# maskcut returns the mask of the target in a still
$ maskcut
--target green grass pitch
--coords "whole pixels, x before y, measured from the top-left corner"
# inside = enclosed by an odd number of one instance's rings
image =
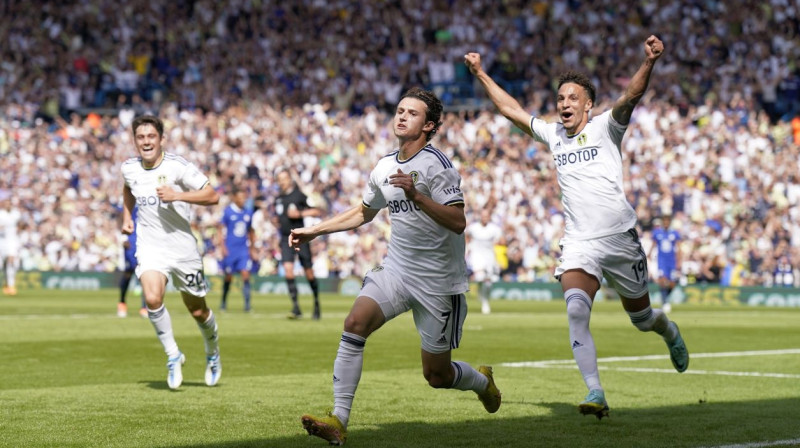
[[[611,410],[609,419],[579,416],[576,406],[587,393],[572,358],[563,303],[495,301],[492,315],[480,315],[476,297],[469,298],[472,311],[467,319],[460,348],[453,352],[454,359],[492,366],[504,400],[498,414],[487,414],[473,392],[430,389],[421,374],[419,343],[410,312],[390,322],[370,338],[366,347],[364,371],[351,414],[348,447],[649,447],[800,446],[800,309],[677,307],[670,316],[678,322],[693,358],[686,374],[673,371],[664,343],[654,334],[642,334],[632,326],[618,302],[596,303],[591,324],[598,349],[602,379]],[[323,320],[287,321],[288,297],[272,295],[254,295],[254,313],[243,314],[241,295],[232,292],[227,313],[218,313],[223,373],[219,386],[210,388],[203,384],[204,355],[199,331],[175,293],[167,296],[177,342],[187,357],[182,388],[172,392],[166,385],[166,358],[148,320],[140,318],[134,305],[125,319],[115,317],[116,291],[27,291],[15,297],[0,296],[0,447],[321,447],[324,441],[307,436],[299,423],[302,413],[322,414],[332,406],[332,367],[345,315],[354,298],[323,294]],[[310,297],[300,298],[307,317],[311,310]],[[214,294],[208,302],[217,310],[219,297]]]

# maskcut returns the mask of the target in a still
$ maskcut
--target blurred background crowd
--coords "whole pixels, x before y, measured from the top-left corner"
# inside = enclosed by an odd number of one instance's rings
[[[417,84],[434,90],[447,104],[444,124],[432,143],[449,155],[462,174],[469,223],[486,207],[505,232],[496,249],[506,281],[551,281],[564,221],[553,162],[546,149],[515,129],[491,107],[462,63],[465,52],[479,51],[491,75],[535,115],[556,122],[554,81],[563,69],[578,69],[590,74],[599,92],[594,114],[607,110],[643,59],[643,41],[656,33],[666,45],[645,98],[636,109],[622,146],[627,192],[639,216],[645,250],[652,248],[651,231],[663,216],[672,216],[672,225],[681,235],[681,281],[737,285],[800,286],[800,2],[796,0],[742,1],[637,0],[633,2],[564,0],[544,2],[481,0],[376,1],[310,0],[287,2],[257,0],[146,2],[97,0],[28,2],[5,0],[0,7],[0,205],[21,210],[21,269],[109,271],[120,269],[121,162],[135,155],[129,124],[137,113],[155,113],[166,122],[166,149],[197,164],[224,195],[235,184],[248,187],[254,201],[262,275],[281,274],[273,205],[276,170],[290,169],[310,201],[330,215],[359,204],[366,177],[378,159],[396,145],[389,122],[402,91]],[[317,276],[361,276],[385,255],[389,228],[383,213],[372,225],[312,242]],[[196,207],[195,228],[205,254],[207,275],[216,273],[219,251],[211,242],[227,199],[215,208]]]

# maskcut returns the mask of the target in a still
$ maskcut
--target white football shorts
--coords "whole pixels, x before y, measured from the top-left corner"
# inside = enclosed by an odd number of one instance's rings
[[[596,277],[601,284],[604,277],[610,286],[621,296],[627,298],[640,298],[648,292],[648,284],[647,259],[639,240],[638,234],[635,229],[631,229],[626,232],[605,237],[588,240],[574,240],[570,241],[565,238],[561,240],[562,254],[555,272],[556,278],[560,280],[560,275],[569,270],[580,269]]]
[[[458,347],[462,334],[462,328],[467,312],[467,306],[465,294],[433,296],[424,292],[411,283],[406,281],[407,276],[384,266],[378,266],[366,274],[359,296],[366,296],[376,301],[381,309],[387,322],[397,316],[411,309],[417,330],[420,336],[422,349],[431,354],[443,353]]]
[[[173,282],[173,286],[179,291],[188,293],[196,297],[206,297],[208,287],[204,275],[202,260],[198,257],[181,260],[172,260],[157,254],[147,255],[138,250],[137,253],[137,259],[138,263],[136,267],[135,273],[138,279],[145,271],[156,271],[160,272]]]

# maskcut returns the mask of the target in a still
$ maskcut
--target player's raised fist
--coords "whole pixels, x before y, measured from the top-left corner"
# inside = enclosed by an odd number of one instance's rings
[[[481,57],[479,53],[470,52],[465,55],[465,64],[469,69],[472,74],[477,74],[481,69]]]
[[[645,45],[645,50],[647,57],[652,59],[656,59],[660,57],[664,50],[664,44],[660,39],[653,35],[652,35],[647,38]]]

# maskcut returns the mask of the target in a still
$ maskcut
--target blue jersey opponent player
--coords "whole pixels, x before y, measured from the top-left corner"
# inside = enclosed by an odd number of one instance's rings
[[[276,175],[280,193],[276,199],[274,208],[278,221],[281,255],[281,260],[284,270],[288,289],[292,303],[292,309],[288,317],[292,319],[299,319],[302,315],[298,300],[298,293],[294,269],[295,257],[298,258],[312,291],[314,300],[314,310],[311,317],[317,321],[320,317],[319,292],[318,284],[312,268],[312,254],[308,243],[300,244],[297,252],[289,246],[288,239],[293,229],[303,227],[305,217],[316,217],[321,215],[321,210],[312,207],[308,204],[307,197],[298,187],[287,170],[282,170]]]
[[[672,217],[668,214],[660,218],[660,222],[656,219],[656,225],[652,232],[652,236],[654,243],[653,247],[657,252],[657,273],[656,280],[659,286],[662,302],[662,309],[668,313],[672,310],[669,300],[669,296],[676,284],[679,278],[680,270],[679,259],[680,261],[680,233],[671,227]]]
[[[134,223],[134,230],[128,235],[123,243],[124,268],[120,277],[119,286],[120,293],[119,300],[117,307],[117,315],[122,318],[127,317],[127,310],[126,297],[137,266],[136,255],[137,246],[136,243],[136,232],[135,228],[137,209],[135,206],[132,212],[132,219]],[[141,287],[136,288],[141,298],[141,305],[139,313],[142,317],[147,318],[147,309],[145,303],[144,297],[141,293]]]
[[[533,116],[493,80],[482,67],[480,53],[465,54],[465,62],[500,112],[518,128],[548,148],[553,157],[565,215],[565,233],[559,244],[563,249],[554,276],[560,281],[565,298],[570,340],[574,358],[589,393],[577,407],[583,415],[607,416],[609,410],[599,375],[596,346],[589,325],[593,301],[603,278],[614,288],[633,325],[640,331],[657,333],[666,342],[674,368],[679,372],[686,371],[689,361],[689,354],[677,326],[661,309],[651,309],[648,285],[647,260],[636,231],[637,217],[625,194],[621,144],[635,107],[644,95],[656,63],[664,51],[663,42],[655,36],[649,36],[644,43],[644,59],[631,78],[624,92],[613,104],[611,110],[592,116],[590,112],[595,104],[595,88],[588,76],[569,70],[559,77],[555,102],[560,122],[548,122]]]
[[[248,197],[247,192],[239,187],[233,187],[231,194],[231,202],[225,209],[218,230],[219,241],[217,246],[221,249],[223,258],[221,263],[224,274],[223,288],[220,309],[224,311],[227,309],[227,300],[234,273],[240,273],[242,281],[242,291],[244,299],[244,311],[248,313],[251,309],[251,288],[250,275],[255,257],[255,234],[252,224],[253,211],[245,207]]]

